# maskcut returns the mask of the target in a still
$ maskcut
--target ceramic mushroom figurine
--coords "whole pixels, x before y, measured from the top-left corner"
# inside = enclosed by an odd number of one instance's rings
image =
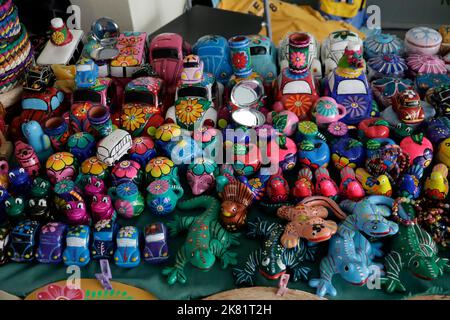
[[[310,197],[306,198],[300,203],[294,207],[290,206],[283,206],[278,209],[277,213],[278,217],[289,221],[285,228],[284,232],[280,239],[282,245],[286,248],[293,248],[297,246],[300,238],[304,238],[308,241],[315,242],[321,242],[330,239],[337,231],[337,225],[334,221],[325,219],[328,215],[327,207],[329,208],[341,219],[345,219],[346,215],[339,207],[336,202],[326,197]]]
[[[250,189],[243,183],[239,181],[233,181],[225,186],[222,194],[223,200],[221,206],[220,221],[224,228],[231,232],[233,232],[243,227],[246,223],[247,215],[247,211],[254,199],[254,196]]]

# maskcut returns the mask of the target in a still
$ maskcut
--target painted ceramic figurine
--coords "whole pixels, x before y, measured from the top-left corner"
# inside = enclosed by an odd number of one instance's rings
[[[355,171],[350,167],[344,167],[340,172],[341,182],[339,188],[339,195],[345,199],[347,199],[355,201],[359,200],[365,196],[365,192],[363,187],[356,177]]]
[[[333,198],[337,196],[339,192],[339,191],[338,187],[334,181],[330,176],[329,172],[326,168],[322,167],[316,169],[315,173],[316,185],[316,193],[323,196]]]
[[[138,188],[135,184],[131,182],[121,184],[116,187],[112,187],[108,189],[108,194],[114,202],[114,207],[119,215],[125,218],[131,218],[139,216],[144,210],[145,206],[145,202],[143,197]]]
[[[247,219],[247,210],[253,202],[254,196],[250,190],[245,184],[239,181],[234,181],[225,186],[222,193],[222,200],[220,217],[220,221],[223,227],[230,232],[234,232],[246,225]]]
[[[410,165],[421,165],[424,169],[428,167],[431,163],[433,156],[433,146],[427,138],[423,136],[423,133],[419,133],[405,138],[400,142],[400,147],[404,154],[409,154],[409,161]]]
[[[77,172],[76,161],[74,155],[68,152],[59,152],[55,153],[48,158],[46,164],[47,175],[50,181],[54,184],[62,180],[67,179],[71,180],[75,178]]]
[[[263,238],[262,247],[251,253],[246,262],[243,268],[235,268],[233,271],[235,278],[236,285],[253,285],[255,276],[258,272],[268,279],[273,280],[277,279],[287,272],[287,268],[291,270],[291,278],[295,281],[302,279],[308,279],[308,275],[310,268],[303,265],[304,260],[312,261],[316,251],[314,247],[308,247],[305,242],[300,240],[296,246],[290,249],[283,247],[279,241],[284,232],[284,226],[278,223],[272,223],[259,219],[255,222],[249,222],[248,226],[249,230],[247,236],[253,238]]]
[[[28,213],[30,218],[37,221],[51,221],[55,220],[55,215],[53,211],[50,207],[50,204],[47,197],[42,197],[40,198],[33,198],[28,200]]]
[[[106,190],[106,186],[104,181],[95,176],[91,176],[88,178],[88,182],[84,189],[84,194],[90,197],[92,197],[99,194],[105,194]]]
[[[336,141],[331,147],[331,159],[335,167],[339,170],[348,167],[355,169],[357,167],[363,166],[366,156],[366,151],[363,144],[358,140],[351,138],[341,138]]]
[[[297,154],[298,160],[302,165],[310,167],[312,169],[316,169],[323,166],[326,167],[330,160],[330,151],[329,147],[326,142],[320,139],[312,138],[313,139],[303,140],[298,146],[298,150]]]
[[[116,217],[116,212],[113,205],[113,202],[110,196],[103,194],[97,194],[92,197],[91,207],[90,205],[91,209],[92,216],[94,223],[103,220],[110,220],[114,221]]]
[[[168,230],[165,224],[161,222],[157,222],[145,226],[144,231],[145,246],[143,253],[145,261],[152,264],[158,264],[164,262],[169,258],[168,237]]]
[[[399,216],[399,232],[392,240],[390,253],[386,255],[385,261],[386,271],[386,277],[382,278],[382,285],[388,293],[398,291],[402,292],[407,290],[400,279],[399,275],[402,270],[406,269],[421,279],[432,280],[444,275],[446,273],[450,273],[450,267],[449,260],[438,255],[438,248],[430,235],[414,222],[415,214],[414,207],[408,203],[408,201],[400,197],[396,201],[397,210],[404,206],[408,216]]]
[[[8,218],[12,221],[20,221],[24,219],[25,217],[25,213],[26,203],[23,197],[17,196],[19,197],[14,197],[10,196],[10,197],[6,199],[4,203],[5,207],[5,211]]]
[[[310,169],[306,167],[299,170],[297,177],[297,181],[296,179],[294,186],[291,190],[291,194],[294,199],[299,200],[314,195],[313,173],[312,173],[311,169]]]
[[[33,181],[31,191],[29,196],[37,198],[49,196],[50,188],[51,186],[49,181],[44,179],[40,177],[36,177]]]
[[[315,103],[311,111],[312,115],[316,122],[320,126],[324,126],[330,123],[338,121],[343,118],[346,114],[346,110],[344,106],[337,104],[333,98],[329,97],[320,97]]]
[[[65,211],[65,215],[68,223],[74,225],[90,225],[91,221],[91,218],[87,211],[85,203],[81,200],[82,201],[68,201],[66,205]]]
[[[27,140],[36,153],[40,161],[44,163],[53,152],[53,149],[51,144],[50,139],[44,132],[41,126],[37,121],[32,120],[22,124],[22,131],[24,136]]]
[[[40,224],[37,221],[29,220],[28,219],[21,222],[14,227],[11,232],[11,240],[7,249],[7,254],[9,258],[13,261],[18,262],[26,262],[34,260],[35,256],[36,246],[36,236],[38,232]]]
[[[21,195],[25,195],[29,194],[30,191],[32,186],[32,181],[29,175],[25,170],[24,168],[19,168],[11,170],[8,174],[10,185],[10,190],[11,190],[13,194]]]
[[[86,132],[77,132],[69,137],[68,142],[67,140],[67,145],[69,152],[73,154],[77,158],[78,163],[82,163],[87,159],[95,155],[96,147],[96,141],[94,137],[90,134]]]
[[[393,109],[397,114],[399,120],[407,124],[418,124],[425,120],[425,113],[422,106],[418,93],[411,89],[407,89],[398,94],[392,98],[392,105]]]
[[[46,224],[41,228],[39,238],[39,244],[38,248],[36,252],[36,259],[41,263],[50,263],[55,264],[59,263],[63,260],[62,256],[65,244],[64,243],[67,230],[67,226],[63,223],[59,222],[51,222]]]
[[[362,121],[358,124],[358,130],[362,133],[364,137],[371,139],[376,138],[388,138],[390,134],[390,127],[389,123],[381,118],[369,118]]]
[[[133,226],[125,226],[120,229],[117,234],[116,243],[117,247],[114,256],[114,260],[117,266],[125,268],[130,268],[138,266],[141,260],[140,256],[139,245],[139,232],[137,228]]]
[[[357,168],[355,172],[357,180],[360,182],[367,194],[376,195],[381,195],[390,196],[392,193],[392,187],[388,176],[383,174],[379,176],[374,176],[368,173],[365,169],[361,168]]]
[[[155,148],[155,144],[152,138],[144,136],[141,137],[137,137],[133,138],[132,142],[132,146],[129,152],[130,154],[130,159],[136,161],[140,164],[143,169],[149,161],[157,155],[157,153]]]
[[[142,181],[143,175],[141,168],[141,166],[138,162],[131,160],[124,160],[115,164],[111,172],[112,185],[116,186],[126,182],[132,182],[139,186]]]
[[[208,270],[213,266],[217,257],[221,260],[223,268],[237,263],[236,253],[228,251],[232,245],[240,245],[237,240],[238,236],[228,233],[219,223],[220,202],[213,197],[207,196],[201,196],[179,203],[178,207],[183,210],[192,210],[202,207],[207,209],[200,214],[192,217],[181,217],[177,214],[174,218],[175,220],[167,223],[171,235],[173,236],[184,230],[188,230],[186,241],[179,250],[176,256],[175,265],[172,267],[167,267],[163,269],[163,273],[167,278],[168,284],[182,283],[186,283],[187,278],[183,270],[188,262],[194,266],[202,270]]]
[[[341,219],[345,219],[346,215],[333,200],[325,197],[308,197],[294,207],[290,206],[283,206],[277,210],[277,216],[290,222],[286,226],[283,234],[280,239],[281,244],[288,249],[298,246],[300,237],[312,242],[321,242],[329,240],[337,231],[337,225],[334,221],[324,219],[328,217],[328,212],[327,208],[331,209],[334,214]]]
[[[443,140],[439,145],[437,153],[437,160],[442,163],[443,163],[449,167],[450,165],[450,138],[446,138],[448,139]]]
[[[208,158],[202,158],[196,158],[193,163],[190,164],[187,170],[186,175],[187,181],[189,185],[194,196],[200,195],[211,190],[215,187],[215,181],[219,171],[218,165],[215,161]]]
[[[115,249],[115,240],[118,229],[118,224],[111,220],[100,220],[93,226],[93,241],[91,246],[91,250],[92,258],[97,259],[109,259],[113,257]]]
[[[279,169],[277,174],[272,175],[267,182],[266,187],[265,193],[266,193],[267,202],[276,206],[288,202],[289,198],[290,191],[290,187],[287,180],[283,176],[281,169]]]
[[[398,186],[397,193],[399,196],[408,198],[417,199],[420,195],[421,189],[421,181],[423,174],[424,169],[419,165],[414,165],[409,168],[399,179],[397,185]]]
[[[74,265],[82,267],[88,264],[90,260],[90,252],[89,248],[90,236],[90,230],[89,226],[85,225],[78,225],[74,226],[69,226],[66,239],[66,247],[63,253],[63,260],[66,266]]]
[[[16,141],[15,146],[15,156],[20,166],[25,169],[28,174],[32,177],[36,177],[39,173],[40,169],[40,163],[38,158],[35,152],[31,146],[21,141]]]
[[[156,180],[149,184],[147,188],[148,193],[146,197],[146,203],[149,208],[151,212],[157,215],[165,215],[170,213],[174,211],[176,207],[177,202],[181,199],[184,194],[184,190],[177,180],[171,179],[159,179],[161,180]]]
[[[448,175],[448,168],[445,164],[439,163],[434,166],[431,173],[427,178],[424,186],[424,190],[426,197],[433,199],[439,200],[443,200],[447,197],[449,190],[449,184],[447,179]]]
[[[442,38],[441,34],[437,31],[431,28],[427,27],[414,27],[408,31],[405,35],[405,45],[406,53],[409,54],[415,53],[422,54],[434,55],[438,53],[442,42]]]

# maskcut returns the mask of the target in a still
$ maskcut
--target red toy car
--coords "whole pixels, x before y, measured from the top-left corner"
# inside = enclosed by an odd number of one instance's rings
[[[393,110],[397,113],[399,120],[407,124],[417,124],[423,121],[425,117],[421,102],[419,95],[416,91],[409,89],[402,92],[395,96],[392,100],[392,104]]]

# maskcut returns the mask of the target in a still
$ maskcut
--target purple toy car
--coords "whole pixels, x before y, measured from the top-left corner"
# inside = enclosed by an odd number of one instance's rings
[[[67,228],[66,224],[58,222],[51,222],[46,224],[41,228],[40,233],[40,241],[38,249],[36,253],[36,257],[39,262],[44,263],[60,263],[62,260],[62,254],[64,247],[64,241]]]
[[[148,262],[154,264],[163,262],[167,260],[169,256],[168,250],[167,237],[167,228],[164,223],[157,222],[147,225],[144,229],[144,237],[145,241],[144,254],[144,259]]]

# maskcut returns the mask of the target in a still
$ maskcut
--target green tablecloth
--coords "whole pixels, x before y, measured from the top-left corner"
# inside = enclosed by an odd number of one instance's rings
[[[152,293],[161,299],[196,299],[205,297],[216,293],[235,288],[234,281],[231,268],[221,269],[220,263],[216,263],[214,267],[206,273],[188,265],[185,270],[188,280],[186,284],[177,284],[170,286],[166,283],[166,279],[161,273],[163,266],[150,265],[142,261],[138,267],[131,269],[118,268],[113,262],[110,262],[113,280],[139,287]],[[65,264],[53,265],[48,265],[36,263],[18,263],[10,262],[0,268],[0,290],[23,297],[40,287],[53,282],[67,279],[66,268]],[[416,278],[404,271],[401,275],[401,279],[405,281],[407,292],[403,294],[387,294],[381,290],[369,290],[366,286],[356,287],[345,282],[338,275],[333,278],[333,282],[339,294],[334,299],[400,299],[410,294],[416,294],[423,293],[431,288],[443,291],[450,291],[450,278],[448,274],[435,281],[427,281]],[[252,250],[258,248],[259,244],[258,240],[248,239],[242,234],[240,246],[232,249],[238,253],[239,266],[243,264]],[[159,218],[145,212],[141,217],[131,220],[118,219],[121,225],[136,225],[142,230],[145,225],[153,221],[168,221],[172,216]],[[101,271],[97,261],[92,260],[89,264],[81,269],[81,278],[95,278],[94,274]],[[168,241],[171,255],[168,264],[173,264],[177,250],[184,240],[184,236],[180,235]],[[274,213],[268,212],[256,205],[250,213],[249,219],[254,219],[258,216],[269,219],[274,219]],[[306,282],[301,281],[296,283],[290,282],[289,287],[314,293],[315,289],[309,287]],[[270,286],[277,286],[278,282],[265,279],[258,274],[255,285]],[[306,264],[312,267],[311,277],[317,277],[319,273],[318,266],[319,262]],[[200,212],[183,212],[182,215],[198,214]],[[326,248],[327,243],[320,244]]]

